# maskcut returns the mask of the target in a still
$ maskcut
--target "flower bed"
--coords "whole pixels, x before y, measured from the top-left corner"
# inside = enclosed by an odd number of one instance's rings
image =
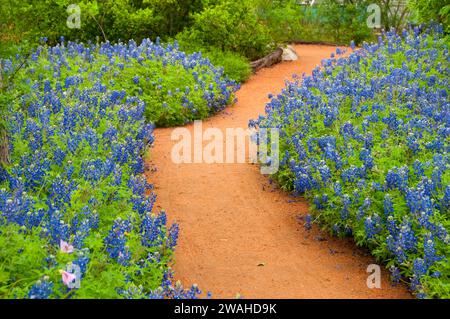
[[[176,121],[182,122],[204,116],[225,106],[231,97],[234,89],[209,63],[198,55],[187,56],[173,48],[167,48],[145,41],[140,47],[133,44],[112,46],[108,44],[90,48],[76,43],[54,47],[39,48],[25,68],[15,73],[12,61],[5,63],[5,69],[16,76],[9,92],[16,95],[9,106],[8,128],[11,156],[11,163],[0,168],[0,298],[195,298],[201,293],[196,285],[186,290],[178,283],[174,286],[169,265],[178,237],[178,224],[168,225],[165,211],[156,212],[153,208],[155,198],[151,186],[142,175],[144,171],[144,157],[153,140],[153,124],[147,122],[145,115],[150,119],[163,118],[157,110],[165,98],[173,107],[172,112],[181,108],[185,111]],[[188,82],[197,84],[189,94],[189,85],[178,93],[175,88],[171,99],[161,86],[170,87],[168,77],[173,77],[173,71]],[[167,75],[159,84],[151,83],[155,72],[157,77]],[[184,76],[196,78],[190,82]],[[193,102],[198,112],[190,107]]]
[[[125,90],[128,95],[136,95],[146,103],[145,113],[147,120],[152,122],[157,126],[167,126],[182,125],[197,119],[203,119],[220,110],[233,102],[234,93],[238,88],[237,84],[223,75],[223,70],[213,66],[209,60],[202,57],[201,53],[188,54],[178,50],[177,43],[164,46],[146,39],[139,45],[132,41],[116,44],[105,43],[94,45],[87,45],[71,42],[65,43],[63,38],[61,44],[54,47],[40,46],[31,56],[28,60],[25,68],[19,71],[15,76],[16,87],[25,93],[44,80],[49,80],[52,86],[60,85],[65,89],[75,84],[79,84],[81,88],[89,87],[93,84],[105,86],[111,90]],[[15,60],[8,60],[5,64],[5,71],[13,72]]]
[[[450,297],[450,231],[449,205],[450,201],[449,138],[450,133],[449,68],[449,38],[442,35],[442,30],[421,30],[417,28],[398,35],[390,31],[375,44],[366,44],[347,58],[332,57],[322,62],[322,68],[317,68],[312,74],[287,84],[281,94],[273,98],[266,108],[266,115],[249,123],[260,128],[280,127],[280,169],[274,177],[283,188],[303,194],[311,201],[315,219],[333,233],[344,236],[354,236],[357,245],[368,246],[376,257],[390,268],[394,282],[406,277],[417,297]],[[337,56],[343,52],[337,48]]]

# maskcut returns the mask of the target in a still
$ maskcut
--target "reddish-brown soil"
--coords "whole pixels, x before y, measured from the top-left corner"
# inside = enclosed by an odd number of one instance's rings
[[[234,298],[238,292],[245,298],[407,298],[411,297],[404,286],[392,288],[388,279],[388,272],[382,267],[382,278],[381,289],[367,287],[367,266],[376,262],[366,251],[357,248],[353,241],[333,238],[318,230],[316,226],[308,232],[298,217],[308,213],[308,205],[303,198],[295,198],[270,184],[267,176],[260,175],[258,165],[246,164],[175,164],[171,161],[171,149],[176,142],[171,140],[172,128],[155,130],[156,141],[148,164],[157,166],[157,171],[148,171],[147,175],[158,195],[157,208],[167,210],[170,222],[177,221],[181,228],[179,242],[175,253],[174,276],[186,286],[196,282],[202,290],[210,290],[215,298]],[[285,62],[260,71],[244,84],[237,94],[238,103],[203,122],[203,128],[216,127],[225,132],[226,128],[247,127],[249,119],[253,119],[264,113],[265,105],[268,101],[268,93],[278,93],[292,74],[310,73],[321,61],[335,51],[334,47],[311,45],[295,45],[300,60],[293,62]],[[187,125],[188,130],[193,130],[193,125]]]

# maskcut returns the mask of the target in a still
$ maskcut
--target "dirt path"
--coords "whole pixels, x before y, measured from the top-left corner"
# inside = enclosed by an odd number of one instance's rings
[[[409,294],[404,287],[392,288],[389,283],[387,271],[382,268],[382,289],[368,289],[366,283],[368,275],[366,268],[375,261],[364,251],[357,248],[351,240],[341,240],[327,236],[315,228],[308,232],[297,218],[308,212],[308,205],[303,199],[295,198],[277,189],[270,184],[266,176],[261,175],[257,166],[249,164],[174,164],[171,160],[171,149],[176,142],[170,140],[172,129],[157,129],[155,146],[151,153],[150,164],[157,166],[157,172],[147,171],[148,178],[154,185],[158,196],[157,208],[165,208],[171,221],[177,220],[181,227],[179,243],[176,251],[174,268],[177,278],[186,285],[197,283],[201,289],[212,291],[214,298],[234,298],[238,292],[245,298],[409,298]],[[282,63],[274,67],[261,70],[246,83],[237,94],[238,103],[204,122],[202,128],[215,127],[225,132],[226,128],[247,127],[248,121],[264,113],[268,93],[278,93],[284,86],[284,81],[290,79],[292,74],[308,73],[336,49],[332,47],[310,45],[297,45],[296,49],[300,57],[298,61]],[[188,129],[193,130],[193,125],[188,125]]]

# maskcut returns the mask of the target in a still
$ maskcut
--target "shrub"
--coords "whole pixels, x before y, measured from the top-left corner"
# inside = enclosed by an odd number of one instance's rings
[[[52,0],[36,1],[26,0],[22,1],[12,0],[7,1],[3,0],[0,3],[0,11],[9,13],[0,16],[0,41],[5,42],[18,43],[27,40],[31,43],[37,43],[40,37],[46,36],[51,44],[56,44],[60,36],[64,36],[67,40],[93,41],[96,37],[114,42],[121,40],[133,39],[139,42],[145,38],[154,38],[158,37],[167,38],[175,35],[191,24],[190,14],[201,11],[203,7],[203,0],[192,0],[176,1],[170,0],[148,1],[112,0],[80,1],[76,3],[80,8],[81,28],[77,29],[71,29],[67,27],[66,22],[69,15],[67,8],[75,2],[68,0]]]
[[[250,76],[252,71],[248,59],[234,52],[226,51],[225,52],[218,48],[212,47],[206,48],[192,42],[186,41],[178,36],[176,40],[181,50],[187,53],[201,52],[203,56],[211,61],[211,63],[217,67],[223,67],[223,71],[225,76],[239,83],[247,80]]]
[[[387,263],[397,281],[401,275],[410,280],[411,289],[419,296],[450,298],[450,231],[449,206],[450,201],[449,114],[449,79],[446,75],[449,65],[449,39],[442,36],[442,29],[435,34],[424,32],[417,28],[400,36],[390,31],[374,45],[364,44],[362,49],[340,59],[333,57],[322,62],[322,69],[316,68],[310,76],[287,84],[284,90],[266,106],[266,115],[249,124],[263,128],[280,127],[280,168],[275,177],[283,188],[305,195],[311,202],[316,219],[327,229],[342,236],[353,235],[358,245],[368,246],[378,259]],[[337,55],[341,54],[343,50],[337,49]]]
[[[410,13],[406,4],[405,1],[379,0],[371,0],[365,2],[366,6],[372,3],[379,5],[381,12],[381,25],[384,30],[390,30],[393,28],[397,30],[401,30],[402,28],[406,27],[408,17]]]
[[[280,1],[259,0],[257,3],[257,9],[258,19],[267,26],[272,39],[279,44],[288,42],[294,40],[302,39],[301,33],[307,28],[305,25],[304,16],[302,13],[302,8],[297,1],[286,0]]]
[[[301,5],[298,1],[292,0],[282,0],[276,1],[258,0],[257,5],[259,19],[267,26],[273,40],[277,43],[281,43],[296,40],[319,42],[330,42],[342,44],[348,44],[353,39],[357,44],[372,38],[372,31],[366,24],[367,15],[366,8],[366,1],[354,3],[350,1],[344,1],[344,3],[328,0],[317,3],[313,5]]]
[[[258,22],[254,6],[250,0],[236,1],[223,0],[206,7],[202,12],[193,14],[193,25],[189,28],[184,30],[178,37],[182,42],[191,42],[200,47],[206,48],[217,48],[225,52],[230,51],[235,52],[251,60],[254,60],[263,56],[270,51],[273,46],[266,27]]]
[[[446,31],[449,32],[450,30],[450,4],[448,1],[436,0],[409,0],[408,4],[412,12],[412,20],[417,23],[428,23],[432,21],[439,23],[441,23],[446,27]]]
[[[367,25],[367,14],[366,10],[367,6],[362,3],[357,4],[349,3],[342,5],[332,0],[326,0],[319,6],[318,15],[323,21],[323,32],[333,36],[334,42],[344,44],[349,44],[352,40],[359,44],[363,42],[364,40],[369,39],[373,32]]]
[[[215,66],[224,68],[224,74],[228,77],[239,83],[244,82],[251,76],[252,70],[249,63],[247,59],[233,52],[224,52],[217,50],[212,50],[204,54]]]

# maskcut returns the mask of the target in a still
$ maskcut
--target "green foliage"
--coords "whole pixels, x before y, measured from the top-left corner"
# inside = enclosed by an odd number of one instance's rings
[[[403,1],[387,0],[370,0],[365,2],[367,6],[372,3],[379,5],[381,12],[381,22],[383,30],[389,30],[393,28],[397,30],[401,30],[402,28],[406,27],[407,20],[409,12],[408,8]]]
[[[148,37],[154,39],[158,37],[165,39],[173,38],[186,27],[192,25],[196,19],[206,21],[200,17],[196,17],[195,13],[201,12],[204,6],[210,8],[216,5],[219,1],[191,0],[183,1],[167,0],[161,1],[149,0],[145,1],[113,0],[82,1],[77,3],[80,8],[81,29],[69,29],[66,24],[67,19],[71,13],[66,11],[72,1],[66,0],[33,2],[35,1],[0,0],[0,10],[10,14],[0,16],[1,29],[0,34],[0,56],[8,57],[18,53],[24,54],[30,52],[36,45],[42,37],[46,37],[49,44],[56,44],[59,40],[60,36],[64,36],[66,40],[78,40],[86,42],[107,39],[112,42],[132,39],[139,41]],[[256,24],[254,15],[243,10],[251,9],[249,1],[245,6],[237,4],[233,5],[241,8],[239,15],[234,16],[224,3],[212,11],[214,15],[219,10],[226,9],[229,15],[233,15],[234,19],[227,24],[225,32],[230,32],[226,51],[219,47],[222,41],[222,37],[214,37],[213,41],[218,47],[193,42],[190,37],[178,36],[179,41],[190,45],[183,45],[182,49],[192,53],[201,51],[216,64],[224,67],[225,74],[234,79],[241,81],[246,80],[251,72],[246,56],[235,50],[253,55],[261,55],[267,40],[263,38],[258,40],[252,39],[251,33],[255,28],[262,28]],[[216,22],[208,27],[210,31],[224,22],[213,17]],[[250,16],[253,20],[241,25],[240,19],[248,19]],[[208,8],[202,17],[208,16],[211,12]],[[236,40],[240,43],[236,46],[232,43]],[[237,34],[242,29],[246,32]]]
[[[228,52],[223,52],[219,50],[212,50],[204,54],[216,66],[224,68],[224,74],[228,77],[238,82],[244,82],[252,75],[252,70],[247,59],[243,57],[236,53],[227,51]]]
[[[312,5],[301,5],[297,0],[281,0],[277,1],[263,0],[257,0],[257,6],[258,16],[262,23],[266,25],[274,42],[278,43],[282,43],[296,40],[318,42],[331,42],[341,44],[348,44],[352,39],[357,43],[372,39],[372,30],[368,28],[366,23],[367,15],[365,1],[361,2],[346,1],[342,4],[332,0],[318,1]]]
[[[135,204],[145,199],[145,190],[137,191],[136,185],[130,188],[130,181],[145,181],[137,175],[134,164],[147,152],[151,136],[143,137],[142,129],[149,126],[140,115],[121,117],[125,112],[140,114],[138,102],[131,102],[123,98],[112,103],[108,97],[112,91],[104,91],[97,80],[101,75],[95,71],[100,69],[100,65],[92,64],[95,69],[90,69],[83,59],[66,55],[68,69],[60,70],[65,78],[59,78],[48,72],[50,63],[46,54],[36,54],[25,68],[11,71],[16,75],[9,90],[21,98],[8,100],[9,105],[8,124],[11,140],[11,164],[4,166],[8,176],[13,176],[20,162],[24,160],[28,163],[26,169],[32,170],[43,163],[38,160],[29,162],[35,154],[43,155],[48,166],[36,186],[17,189],[7,181],[1,167],[0,192],[0,298],[28,298],[31,286],[46,280],[53,284],[51,298],[119,298],[121,290],[127,290],[137,284],[147,294],[160,286],[172,255],[172,248],[168,243],[165,225],[161,225],[158,237],[153,246],[143,245],[140,226],[144,218],[152,213],[151,209],[140,213]],[[125,234],[127,245],[132,253],[128,264],[117,262],[107,251],[107,238],[113,224],[118,218],[132,221],[133,227]],[[114,163],[113,168],[120,173],[120,179],[115,179],[118,175],[100,173],[98,180],[86,179],[86,164],[95,159],[102,162],[101,167],[90,166],[101,171],[103,164],[112,159],[113,144],[130,147],[141,143],[142,147],[138,148],[124,161]],[[69,289],[62,283],[60,271],[66,269],[70,263],[84,263],[85,257],[89,261],[83,271],[82,283],[80,289]],[[65,253],[60,249],[58,238],[62,238],[64,231],[54,237],[61,229],[50,221],[56,217],[56,225],[71,225],[70,242],[85,231],[88,232],[81,247],[76,247],[72,253]],[[19,116],[28,123],[37,123],[46,127],[38,128],[35,133],[42,133],[38,150],[33,149],[35,138],[23,138],[23,133],[11,129],[15,116]],[[66,78],[72,79],[71,67],[75,69],[83,68],[88,75],[74,88],[52,92],[52,102],[43,101],[43,87],[63,87]],[[91,132],[91,143],[81,140],[75,149],[69,152],[68,140],[76,136],[83,136],[86,131]],[[50,109],[42,123],[39,116],[25,108],[35,103],[41,105],[36,112],[43,112]],[[55,160],[55,150],[64,151],[64,158],[60,164]],[[104,138],[107,130],[115,129],[115,138]],[[89,231],[80,229],[80,224],[87,221],[89,225]],[[58,111],[51,106],[57,99],[62,109]],[[55,188],[66,194],[62,198],[55,194]],[[152,261],[148,254],[156,254],[159,258]],[[20,172],[20,180],[28,180]],[[61,129],[70,122],[70,129]],[[87,112],[78,118],[80,110]],[[10,198],[6,194],[14,194],[14,200]],[[34,72],[38,72],[41,77],[35,76]],[[82,98],[78,94],[83,91]]]
[[[36,281],[43,269],[42,261],[47,254],[46,245],[45,240],[40,239],[38,232],[35,230],[27,235],[23,228],[13,224],[3,225],[3,220],[0,225],[2,225],[0,235],[0,244],[2,248],[0,251],[0,298],[4,298],[10,296],[17,296],[21,297],[25,296],[29,289]]]
[[[56,43],[60,36],[64,36],[69,40],[94,41],[96,37],[113,41],[133,39],[139,41],[145,38],[155,38],[159,36],[163,38],[175,35],[191,23],[190,13],[200,11],[203,7],[202,0],[186,0],[182,1],[168,0],[99,0],[74,2],[70,0],[44,0],[40,1],[24,0],[0,0],[0,11],[7,13],[0,16],[0,41],[8,43],[19,43],[26,40],[32,43],[37,43],[40,37],[47,37],[51,43]],[[70,14],[67,10],[70,4],[77,4],[80,8],[81,29],[69,29],[66,23]]]
[[[36,43],[40,37],[46,36],[54,40],[61,35],[67,34],[70,30],[66,25],[66,20],[68,16],[66,9],[72,2],[68,0],[50,1],[52,0],[37,1],[27,0],[23,1],[11,0],[2,0],[0,3],[1,12],[8,13],[0,15],[1,35],[1,41],[10,44],[19,44],[24,45],[24,41],[31,43]]]
[[[293,40],[300,39],[302,33],[305,29],[304,20],[302,14],[301,6],[295,1],[287,0],[280,1],[262,0],[257,1],[257,11],[259,19],[268,27],[271,36],[274,41],[278,43],[284,43]]]
[[[161,46],[147,42],[148,55],[143,54],[133,59],[126,58],[118,53],[114,57],[114,63],[110,63],[110,58],[101,52],[98,46],[92,48],[93,56],[89,59],[81,55],[73,56],[65,52],[67,63],[61,69],[61,75],[65,77],[81,77],[83,81],[82,88],[88,87],[93,84],[91,78],[95,74],[101,70],[101,83],[112,89],[123,90],[132,95],[138,95],[146,104],[145,114],[148,120],[158,126],[169,126],[182,125],[197,119],[203,119],[233,101],[232,91],[235,83],[224,77],[221,70],[213,66],[207,59],[203,58],[197,53],[189,56],[178,50],[177,45]],[[47,54],[48,45],[39,49],[41,53],[37,61],[29,61],[26,69],[17,72],[15,84],[16,95],[28,93],[30,89],[26,82],[36,80],[40,77],[49,78],[54,85],[59,80],[53,77],[53,66]],[[242,59],[231,54],[229,57],[224,57],[224,61],[229,60],[240,68],[245,69]],[[237,70],[237,76],[244,78],[244,72]],[[204,97],[207,92],[212,93],[213,97]],[[84,68],[90,72],[80,73]],[[217,60],[221,60],[221,55],[217,55]]]
[[[418,28],[403,32],[401,37],[390,31],[378,44],[364,44],[362,49],[354,52],[347,58],[339,58],[341,51],[337,50],[338,58],[324,60],[321,69],[316,69],[312,75],[287,84],[285,89],[266,106],[266,116],[250,123],[261,128],[280,128],[280,168],[274,176],[283,189],[295,191],[309,199],[314,217],[325,229],[338,236],[353,236],[357,245],[368,247],[377,259],[398,272],[411,283],[411,290],[419,297],[450,298],[450,234],[449,202],[450,194],[450,174],[448,156],[448,117],[449,89],[447,77],[449,37],[442,35],[439,27],[436,33]]]
[[[250,76],[252,72],[248,59],[234,52],[226,51],[225,52],[218,48],[214,47],[205,48],[196,43],[189,41],[185,41],[180,35],[177,39],[180,49],[188,53],[201,52],[203,56],[209,59],[214,66],[219,67],[223,67],[224,75],[231,79],[240,83],[246,81]]]
[[[0,61],[0,169],[3,164],[8,162],[9,158],[8,139],[7,135],[6,122],[7,106],[9,101],[11,97],[7,92],[7,81],[6,77],[3,73],[3,67]]]
[[[349,3],[342,5],[331,0],[328,0],[319,6],[317,15],[323,19],[322,24],[324,33],[332,36],[334,42],[346,44],[353,40],[358,44],[370,38],[373,32],[367,25],[367,12],[365,3],[359,3],[357,4]]]
[[[450,32],[450,0],[409,0],[408,4],[412,12],[412,20],[417,23],[428,23],[432,21],[443,24],[447,32]]]
[[[259,23],[255,8],[250,0],[238,1],[224,0],[207,7],[201,12],[193,15],[193,25],[181,33],[177,38],[183,42],[191,42],[198,46],[205,48],[219,48],[222,52],[230,51],[235,52],[252,60],[262,57],[273,48],[267,27],[263,24]]]

